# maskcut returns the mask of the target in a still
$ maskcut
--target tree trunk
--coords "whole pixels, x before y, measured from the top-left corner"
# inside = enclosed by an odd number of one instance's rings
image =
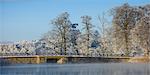
[[[87,50],[89,53],[89,47],[90,35],[89,27],[88,23],[86,23],[87,27]]]

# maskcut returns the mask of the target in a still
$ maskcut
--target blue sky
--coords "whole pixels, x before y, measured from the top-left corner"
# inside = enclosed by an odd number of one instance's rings
[[[35,40],[41,38],[43,34],[52,29],[52,25],[50,25],[50,21],[54,18],[60,14],[64,12],[68,12],[70,14],[70,18],[73,24],[74,23],[81,23],[81,19],[80,17],[84,15],[88,15],[92,16],[93,20],[93,24],[97,26],[99,24],[98,21],[96,21],[98,15],[100,15],[104,12],[106,12],[110,9],[117,6],[122,5],[122,4],[127,2],[131,5],[139,5],[150,4],[150,0],[0,0],[0,41],[8,41],[27,40]]]

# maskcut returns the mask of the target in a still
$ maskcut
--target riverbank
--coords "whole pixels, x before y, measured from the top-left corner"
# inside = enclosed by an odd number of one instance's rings
[[[145,63],[150,62],[150,57],[135,57],[131,58],[128,62],[133,63]]]

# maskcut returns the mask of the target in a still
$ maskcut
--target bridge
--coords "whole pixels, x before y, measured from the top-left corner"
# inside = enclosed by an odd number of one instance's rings
[[[139,59],[145,62],[145,59],[147,59],[147,57],[134,57],[118,56],[92,56],[76,55],[29,55],[17,56],[11,55],[13,56],[0,56],[0,60],[4,60],[5,62],[14,63],[12,64],[16,63],[20,63],[33,64],[48,63],[61,63],[59,64],[68,63],[91,63],[106,62],[104,63],[111,62],[126,62],[131,61],[131,58],[133,62],[134,60],[132,59]],[[150,57],[148,57],[148,62],[150,58]]]

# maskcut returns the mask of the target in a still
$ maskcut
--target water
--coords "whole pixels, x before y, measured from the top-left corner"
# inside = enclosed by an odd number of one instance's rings
[[[98,64],[60,64],[62,65],[58,64],[25,64],[6,66],[1,66],[0,69],[0,75],[150,75],[150,64],[139,64],[123,63],[100,63]]]

